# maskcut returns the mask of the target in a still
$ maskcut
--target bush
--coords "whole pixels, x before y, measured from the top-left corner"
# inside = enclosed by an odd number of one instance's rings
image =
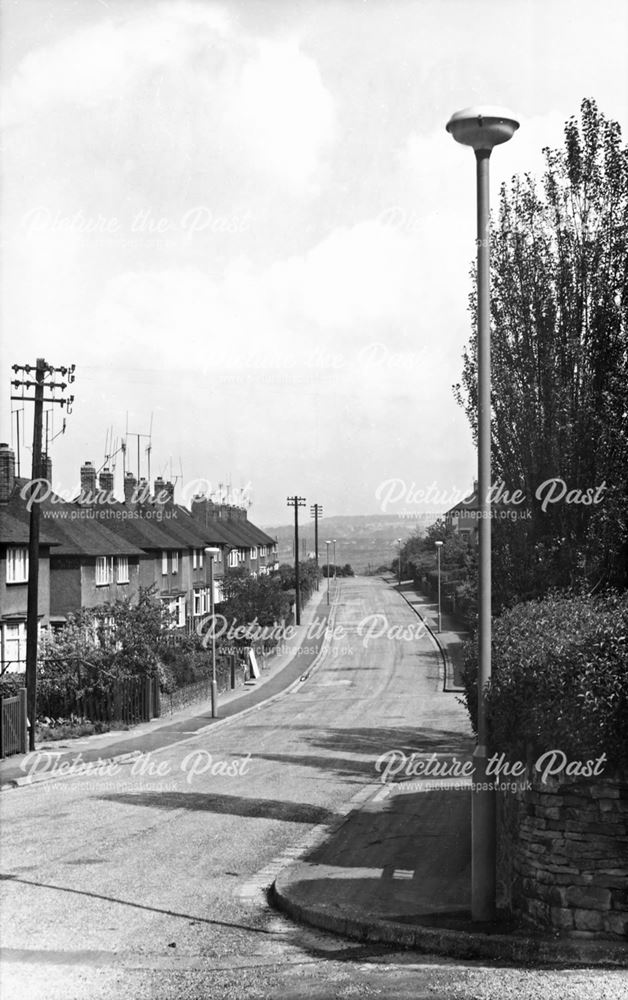
[[[0,697],[13,697],[18,694],[19,689],[26,686],[25,673],[14,672],[5,672],[0,678]]]
[[[543,599],[519,604],[494,620],[492,639],[492,676],[486,692],[489,732],[492,747],[513,759],[534,759],[547,750],[560,749],[571,759],[585,760],[607,754],[609,770],[628,766],[628,595],[609,592],[597,597],[555,594]],[[475,731],[477,724],[477,644],[467,643],[463,679],[466,705]]]

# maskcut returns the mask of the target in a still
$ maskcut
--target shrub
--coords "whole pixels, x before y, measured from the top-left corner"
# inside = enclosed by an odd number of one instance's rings
[[[546,598],[517,605],[494,620],[492,638],[492,676],[486,692],[489,730],[492,747],[514,759],[531,759],[550,749],[560,749],[571,759],[585,760],[607,754],[609,769],[628,766],[628,595],[609,592],[600,596],[554,594]],[[463,679],[466,705],[475,731],[477,723],[477,644],[467,643]]]

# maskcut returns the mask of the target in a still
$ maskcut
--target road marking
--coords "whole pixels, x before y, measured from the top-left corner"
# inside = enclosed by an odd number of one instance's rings
[[[409,880],[413,879],[415,873],[414,870],[394,869],[392,873],[392,878],[395,879],[405,880]]]

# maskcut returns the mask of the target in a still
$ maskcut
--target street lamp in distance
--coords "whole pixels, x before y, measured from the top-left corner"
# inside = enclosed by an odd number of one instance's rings
[[[330,558],[329,560],[331,540],[326,540],[326,551],[327,573],[327,583],[326,594],[327,606],[329,606],[330,600]]]
[[[491,509],[490,499],[491,457],[490,289],[489,170],[489,160],[493,147],[509,140],[519,127],[519,122],[510,111],[494,106],[474,106],[454,113],[445,127],[456,141],[473,148],[476,160],[477,208],[477,327],[478,413],[477,430],[478,452],[479,517],[478,672],[478,743],[474,756],[476,783],[480,789],[492,783],[484,778],[488,756],[488,734],[485,689],[491,674]],[[496,882],[495,859],[495,793],[481,790],[472,793],[472,879],[471,908],[473,921],[488,921],[494,919]]]
[[[211,694],[211,718],[217,718],[217,691],[216,668],[216,646],[215,629],[214,606],[214,572],[213,563],[214,557],[220,555],[220,549],[217,547],[205,547],[204,552],[209,559],[210,571],[210,607],[212,638],[212,671]]]
[[[443,541],[439,540],[434,543],[437,549],[437,566],[438,588],[438,632],[440,633],[442,630],[441,603],[441,549],[443,545]]]

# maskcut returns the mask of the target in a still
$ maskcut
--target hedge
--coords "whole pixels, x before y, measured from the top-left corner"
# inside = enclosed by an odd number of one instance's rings
[[[617,769],[628,767],[628,595],[609,592],[600,596],[557,594],[517,605],[494,620],[492,635],[492,676],[486,691],[489,732],[492,747],[514,759],[530,759],[550,749],[560,749],[571,759],[582,760],[607,754],[608,768]],[[466,704],[475,732],[477,723],[477,641],[466,644],[463,677]]]

